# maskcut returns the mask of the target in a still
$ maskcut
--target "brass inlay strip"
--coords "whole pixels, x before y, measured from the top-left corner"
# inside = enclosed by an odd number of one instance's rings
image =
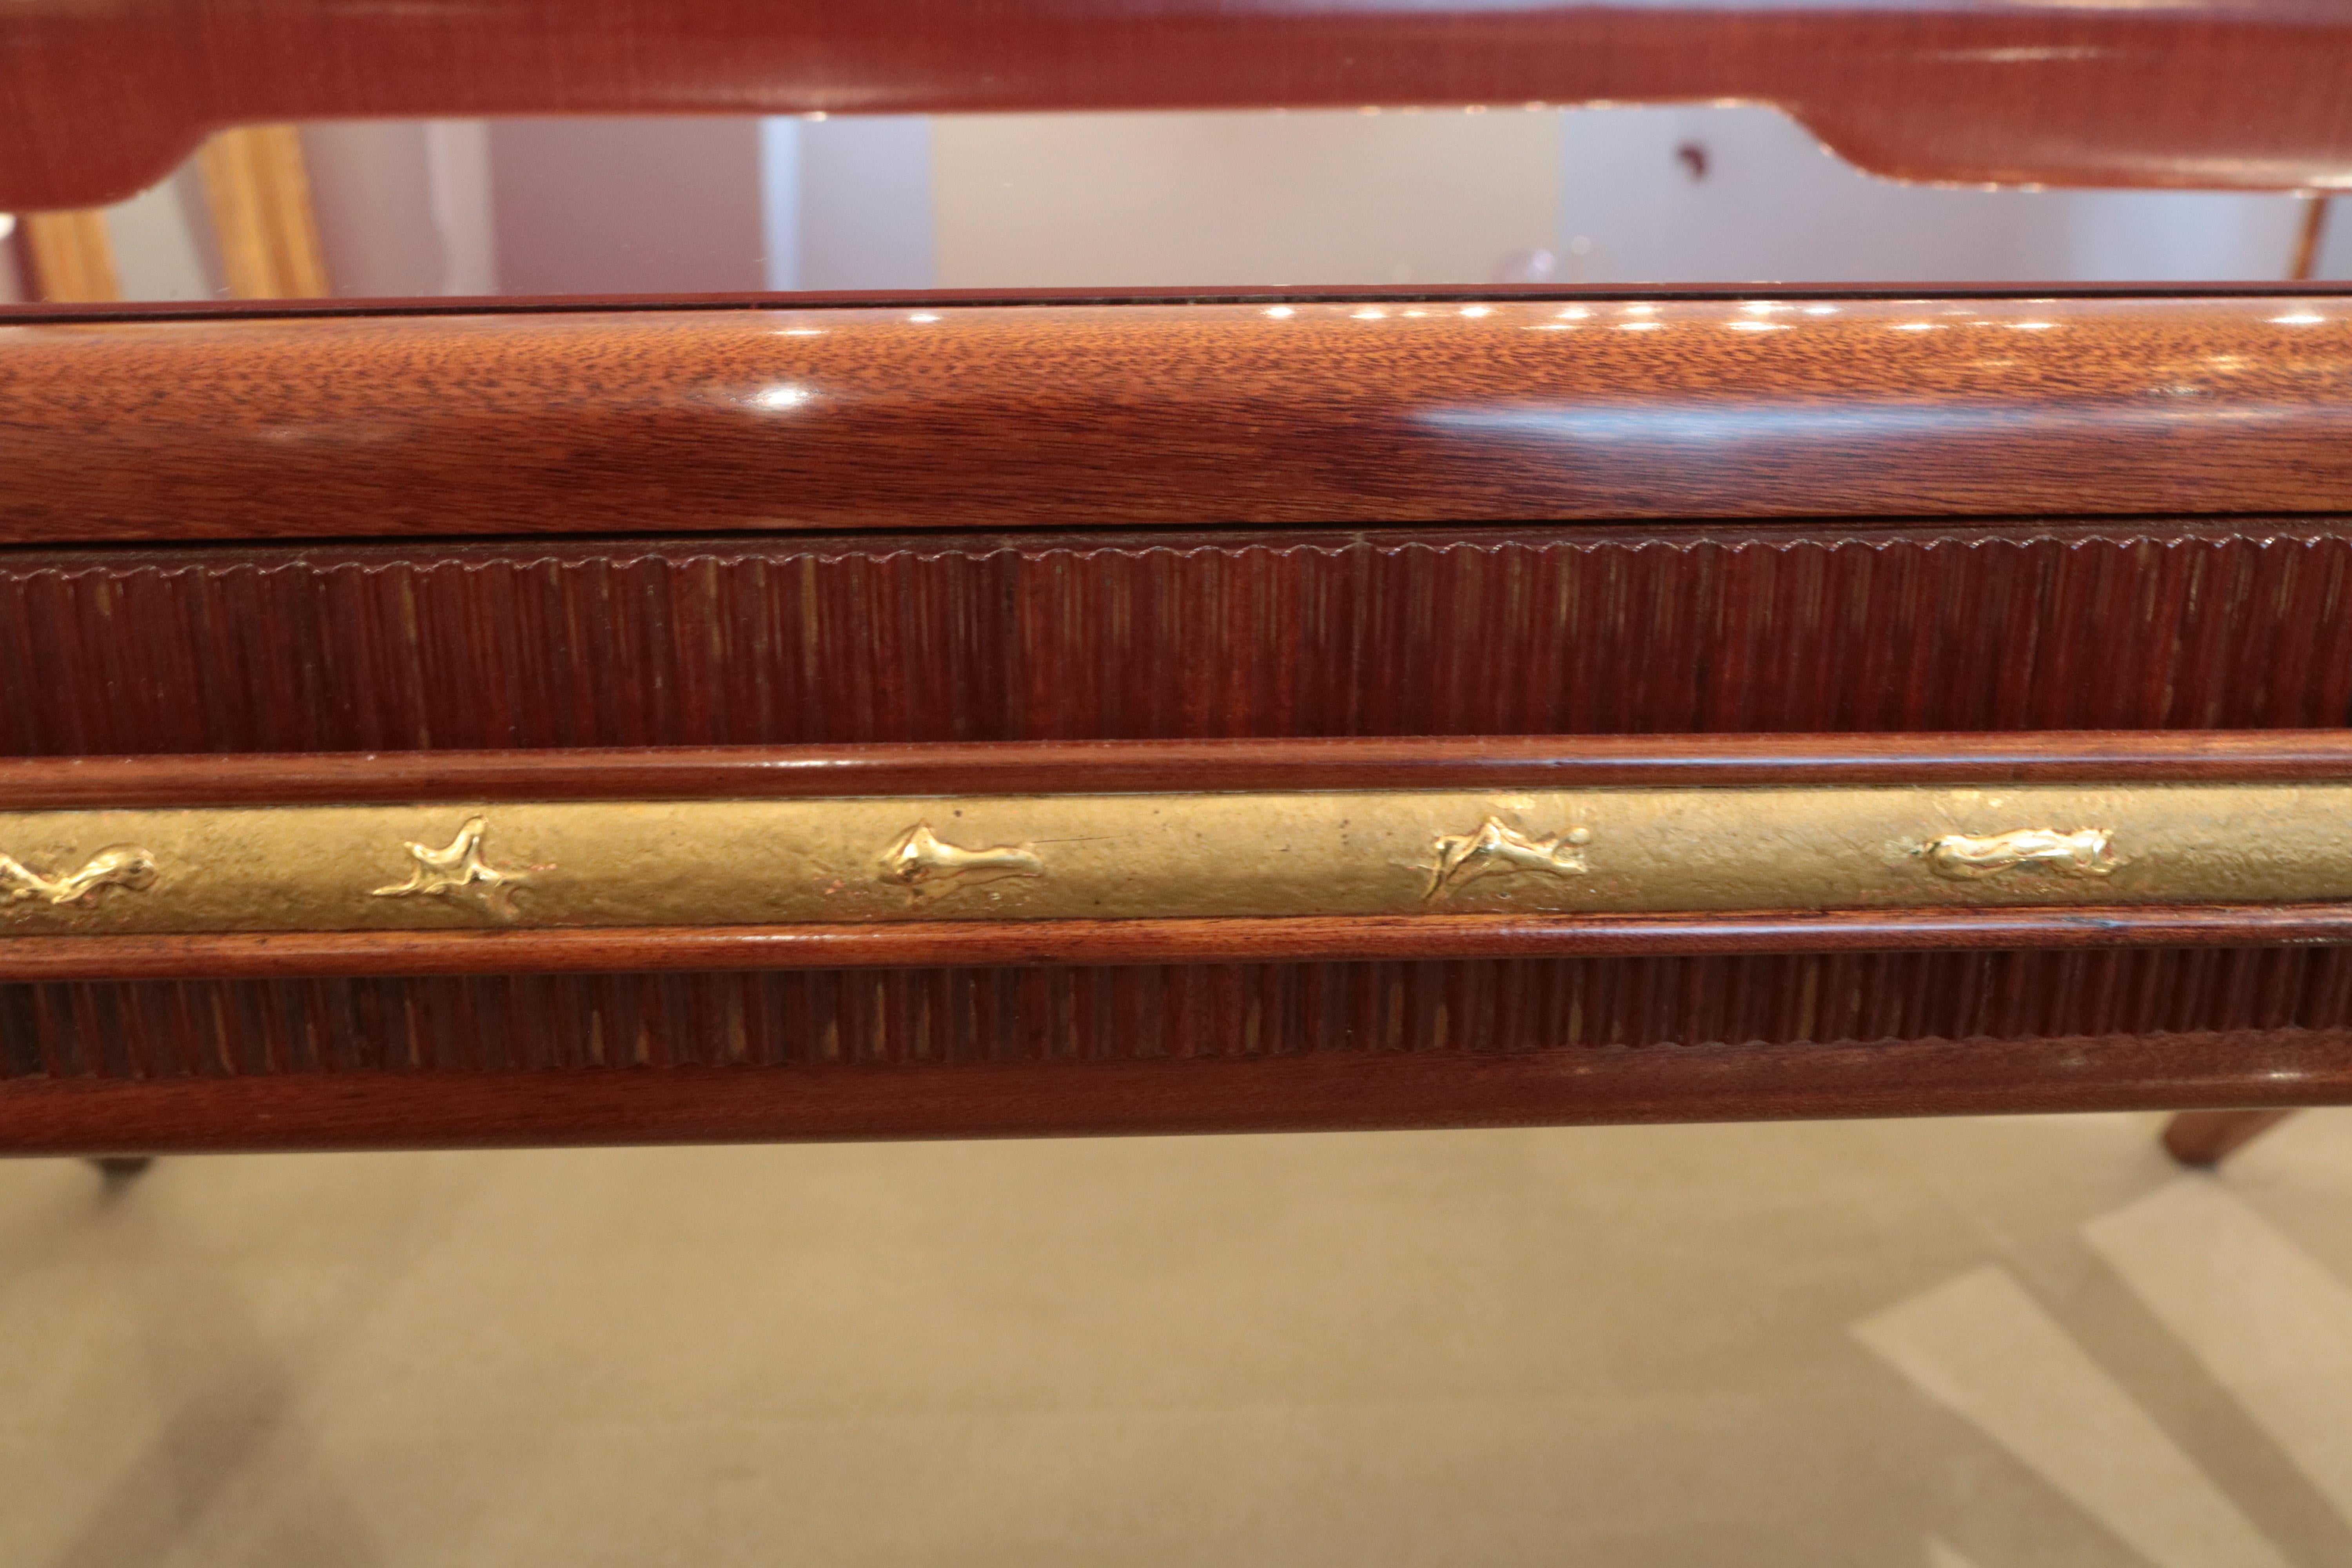
[[[640,926],[1508,913],[1556,915],[2097,905],[2307,903],[2352,899],[2352,784],[2010,787],[1610,788],[1517,793],[1465,790],[533,802],[0,812],[0,931],[13,935]]]

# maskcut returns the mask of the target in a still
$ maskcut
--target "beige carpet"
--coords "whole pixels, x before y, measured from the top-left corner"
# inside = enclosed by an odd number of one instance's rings
[[[1833,1565],[2252,1568],[2352,1560],[2352,1113],[2312,1112],[2248,1150],[2220,1181],[2179,1175],[2154,1146],[2155,1117],[861,1147],[176,1160],[116,1190],[74,1162],[0,1163],[0,1565],[733,1564]]]

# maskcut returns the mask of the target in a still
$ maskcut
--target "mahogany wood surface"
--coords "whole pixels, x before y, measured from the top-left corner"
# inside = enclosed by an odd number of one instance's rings
[[[2183,0],[2159,7],[2033,4],[1718,4],[1337,0],[1309,7],[1274,0],[486,0],[446,8],[331,5],[320,0],[152,0],[138,5],[17,0],[0,16],[0,209],[77,206],[120,199],[161,177],[211,128],[282,120],[623,112],[864,112],[1733,100],[1776,104],[1799,117],[1844,156],[1881,174],[1944,180],[2290,188],[2342,185],[2352,176],[2352,100],[2343,92],[2352,20],[2329,0]]]
[[[1993,516],[2352,511],[2352,299],[2312,297],[1639,300],[971,307],[126,320],[79,324],[26,316],[0,331],[0,542],[862,529],[1391,524],[1631,519]]]
[[[2216,1103],[2326,1104],[2352,1100],[2352,1031],[2279,1029],[2166,1035],[1501,1054],[1233,1056],[1224,1059],[912,1066],[898,1070],[824,1065],[785,1069],[713,1066],[532,1071],[362,1071],[291,1076],[0,1083],[0,1153],[155,1152],[1300,1131],[2160,1109]]]
[[[656,928],[583,927],[507,931],[352,931],[13,937],[0,942],[0,982],[403,975],[500,975],[832,968],[1441,960],[1653,955],[2215,946],[2352,944],[2352,904],[2311,903],[1740,912],[1679,915],[1448,915],[940,921]]]
[[[2168,1121],[2161,1137],[2166,1150],[2182,1164],[2211,1167],[2293,1114],[2293,1109],[2188,1110],[2176,1114]]]
[[[902,742],[1778,732],[2326,730],[2352,723],[2352,641],[2339,631],[2352,592],[2352,531],[2326,519],[2255,518],[1896,525],[1821,523],[753,538],[0,552],[0,756],[753,746],[828,748]]]
[[[2352,778],[2352,730],[1795,735],[1606,735],[970,742],[857,746],[593,749],[481,752],[0,757],[0,810],[422,801],[771,798],[854,795],[1485,788],[1709,787],[2053,782],[2217,783]]]

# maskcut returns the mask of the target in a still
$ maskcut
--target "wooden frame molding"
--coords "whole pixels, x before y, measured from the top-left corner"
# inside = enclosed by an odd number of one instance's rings
[[[1402,297],[1221,304],[1035,304],[608,311],[150,317],[90,324],[0,315],[0,542],[1071,527],[1353,525],[1643,519],[1977,517],[2352,511],[2352,297],[2323,292],[2189,298],[1858,298],[1752,291],[1695,297],[1500,295],[1454,304]]]
[[[2352,938],[2352,864],[2341,865],[2341,824],[2352,812],[2352,731],[2280,733],[1523,738],[1002,745],[366,757],[24,759],[0,764],[0,980],[1210,962],[2340,942]]]

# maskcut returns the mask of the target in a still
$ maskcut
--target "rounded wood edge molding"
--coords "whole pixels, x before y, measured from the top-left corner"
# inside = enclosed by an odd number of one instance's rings
[[[0,942],[0,982],[513,974],[808,968],[1087,965],[1305,961],[1325,962],[2053,948],[2240,946],[2352,943],[2352,904],[2284,904],[1889,910],[1674,916],[1412,915],[1320,918],[910,922],[891,924],[17,937]]]
[[[2282,782],[2352,777],[2352,730],[1966,732],[1960,733],[1611,735],[973,742],[814,746],[0,758],[0,811],[115,807],[533,800],[746,798],[1191,791],[1486,788],[1710,787],[1914,784]]]
[[[1744,299],[1419,304],[1407,298],[1301,303],[763,308],[121,321],[78,325],[0,321],[0,542],[1073,528],[1353,526],[1548,521],[2352,512],[2352,409],[2333,394],[2352,366],[2352,306],[2284,284],[2273,296]]]

